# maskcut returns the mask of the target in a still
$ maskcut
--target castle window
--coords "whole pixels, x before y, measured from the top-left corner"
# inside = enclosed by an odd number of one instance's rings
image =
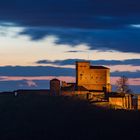
[[[80,74],[80,80],[82,80],[82,78],[83,74]]]
[[[102,77],[99,77],[99,80],[102,80]]]

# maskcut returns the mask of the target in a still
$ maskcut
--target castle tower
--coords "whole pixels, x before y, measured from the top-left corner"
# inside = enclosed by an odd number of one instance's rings
[[[51,81],[50,79],[50,91],[51,95],[58,96],[60,95],[60,80],[56,79],[52,79]]]
[[[93,90],[97,91],[101,91],[106,90],[106,92],[110,92],[111,91],[110,78],[110,69],[106,67],[102,66],[90,66],[90,62],[88,61],[84,61],[80,62],[76,62],[76,84],[77,88],[79,87],[83,87],[88,90],[95,91]]]

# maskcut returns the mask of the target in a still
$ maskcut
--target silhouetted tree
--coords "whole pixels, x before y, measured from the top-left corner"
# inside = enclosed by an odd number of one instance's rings
[[[129,87],[128,82],[128,78],[125,76],[121,76],[119,80],[116,81],[117,92],[120,93],[132,93],[132,91]]]

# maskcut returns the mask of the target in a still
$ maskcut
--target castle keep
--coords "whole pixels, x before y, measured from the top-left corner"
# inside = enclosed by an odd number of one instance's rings
[[[83,90],[84,88],[89,91],[102,91],[111,92],[110,75],[110,69],[106,67],[102,66],[91,66],[89,61],[84,61],[80,62],[76,62],[76,85],[78,90],[80,90],[82,86]]]

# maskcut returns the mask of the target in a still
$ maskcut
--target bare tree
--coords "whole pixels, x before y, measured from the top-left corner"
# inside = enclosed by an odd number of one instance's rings
[[[132,91],[130,88],[129,90],[128,79],[126,76],[121,76],[119,80],[116,81],[117,92],[120,93],[132,93]]]

